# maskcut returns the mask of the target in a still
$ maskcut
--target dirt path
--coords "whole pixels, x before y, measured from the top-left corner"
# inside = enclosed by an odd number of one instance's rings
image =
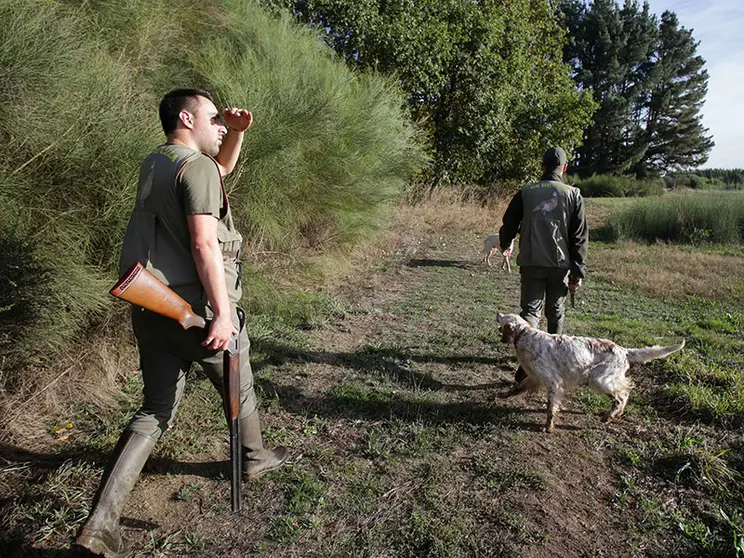
[[[615,512],[618,493],[613,444],[637,427],[632,419],[617,426],[602,426],[597,414],[584,410],[574,397],[567,401],[555,435],[541,433],[545,407],[541,399],[501,401],[495,395],[509,387],[516,361],[510,348],[499,343],[494,313],[517,310],[519,277],[477,264],[477,238],[440,238],[421,248],[412,258],[384,261],[373,275],[346,289],[347,313],[318,328],[298,333],[296,338],[256,342],[254,366],[267,442],[288,444],[293,455],[290,466],[245,488],[245,509],[238,515],[230,514],[224,440],[200,410],[205,400],[219,407],[205,379],[196,378],[184,402],[176,431],[191,429],[185,449],[166,436],[137,486],[124,514],[124,535],[138,556],[428,556],[613,557],[643,555],[624,519]],[[69,544],[72,530],[65,541],[57,538],[22,544],[25,549],[59,549]]]

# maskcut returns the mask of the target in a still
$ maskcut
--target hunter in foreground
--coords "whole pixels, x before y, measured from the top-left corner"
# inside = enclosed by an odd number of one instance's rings
[[[240,268],[241,235],[235,230],[222,178],[235,168],[245,131],[252,125],[252,113],[235,108],[218,111],[209,92],[197,89],[179,89],[169,92],[161,101],[159,115],[168,142],[154,149],[141,166],[136,205],[125,234],[121,258],[122,273],[139,263],[189,304],[196,314],[207,319],[207,330],[198,327],[184,328],[175,320],[137,306],[133,307],[132,323],[139,350],[144,387],[144,401],[121,435],[93,502],[91,513],[76,539],[76,545],[107,558],[126,556],[126,551],[120,535],[119,520],[124,504],[155,444],[172,422],[184,390],[186,374],[193,362],[198,362],[221,395],[226,374],[223,352],[237,336],[240,348],[240,424],[244,478],[249,481],[281,466],[287,459],[287,450],[282,447],[272,450],[263,448],[260,425],[249,358],[249,340],[237,305],[241,297]]]

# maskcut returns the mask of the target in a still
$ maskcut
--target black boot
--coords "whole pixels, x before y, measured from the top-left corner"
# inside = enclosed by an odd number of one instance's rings
[[[272,450],[263,448],[260,421],[257,410],[245,418],[241,419],[241,433],[243,449],[243,475],[245,481],[252,481],[269,472],[277,469],[283,465],[289,456],[286,447],[280,446]]]
[[[114,450],[114,454],[100,485],[91,507],[92,510],[86,522],[81,529],[75,542],[76,545],[106,558],[122,558],[128,555],[120,535],[119,519],[123,506],[155,444],[151,438],[126,430],[121,436]]]
[[[520,365],[516,371],[515,373],[515,377],[514,381],[518,384],[522,382],[527,376],[526,372],[524,370],[521,365]]]

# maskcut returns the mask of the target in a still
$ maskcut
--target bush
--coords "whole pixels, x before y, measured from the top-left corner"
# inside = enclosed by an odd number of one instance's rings
[[[421,151],[415,147],[414,129],[402,108],[402,99],[388,81],[373,76],[352,74],[341,62],[330,58],[330,51],[312,30],[296,26],[287,16],[274,20],[254,4],[240,0],[223,1],[231,25],[218,34],[206,33],[188,59],[199,81],[209,84],[223,103],[250,107],[256,119],[251,133],[245,135],[244,156],[234,174],[239,180],[230,182],[237,195],[232,199],[239,227],[248,238],[259,239],[271,250],[286,250],[298,245],[321,247],[350,243],[372,232],[388,203],[400,195],[415,168],[425,162]]]
[[[739,190],[744,189],[744,171],[741,169],[704,169],[693,172],[673,172],[665,175],[664,180],[667,188],[673,189],[678,188],[688,188],[702,190]]]
[[[132,70],[112,61],[104,43],[90,30],[86,19],[57,3],[9,0],[0,4],[0,134],[6,146],[0,159],[0,243],[12,248],[4,262],[23,275],[23,289],[14,293],[19,305],[13,347],[0,348],[0,356],[7,356],[11,350],[18,354],[49,354],[64,347],[81,329],[102,316],[109,304],[107,292],[112,280],[122,229],[131,206],[138,161],[156,135],[144,115],[151,103],[134,87]]]
[[[239,165],[228,181],[235,217],[249,244],[284,251],[298,247],[335,248],[365,237],[378,227],[388,202],[399,195],[411,173],[426,161],[415,140],[415,131],[401,110],[402,98],[388,81],[372,76],[354,76],[312,32],[285,19],[273,20],[251,2],[232,0],[211,3],[127,0],[4,0],[0,5],[0,138],[6,146],[0,158],[0,243],[10,250],[1,265],[14,266],[22,276],[41,280],[22,282],[24,300],[45,301],[18,315],[18,351],[42,348],[44,352],[61,349],[86,327],[99,321],[112,308],[107,291],[116,279],[120,243],[134,200],[139,166],[149,150],[163,140],[156,107],[165,91],[181,86],[211,87],[220,103],[251,108],[256,122],[246,137]],[[35,327],[19,327],[31,315]],[[12,328],[7,311],[3,328]]]
[[[604,174],[602,175],[593,175],[587,178],[581,179],[576,177],[572,177],[568,180],[580,189],[584,197],[640,197],[660,195],[664,192],[664,182],[660,179],[639,180],[629,176],[620,176]]]
[[[609,225],[615,238],[625,238],[653,242],[659,240],[678,243],[718,243],[722,244],[741,243],[744,239],[744,196],[736,193],[718,194],[687,194],[640,201],[628,210],[610,218]]]

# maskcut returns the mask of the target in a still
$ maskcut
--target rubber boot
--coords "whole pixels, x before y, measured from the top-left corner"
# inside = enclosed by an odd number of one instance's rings
[[[121,436],[114,450],[113,456],[92,504],[92,510],[86,522],[81,529],[74,544],[106,558],[122,558],[128,555],[120,534],[119,519],[125,502],[136,482],[143,467],[156,443],[151,438],[126,430]]]
[[[269,472],[277,469],[283,465],[289,456],[286,447],[280,446],[272,450],[263,448],[260,421],[258,412],[256,411],[241,420],[241,433],[243,449],[243,475],[245,481],[252,481]]]

